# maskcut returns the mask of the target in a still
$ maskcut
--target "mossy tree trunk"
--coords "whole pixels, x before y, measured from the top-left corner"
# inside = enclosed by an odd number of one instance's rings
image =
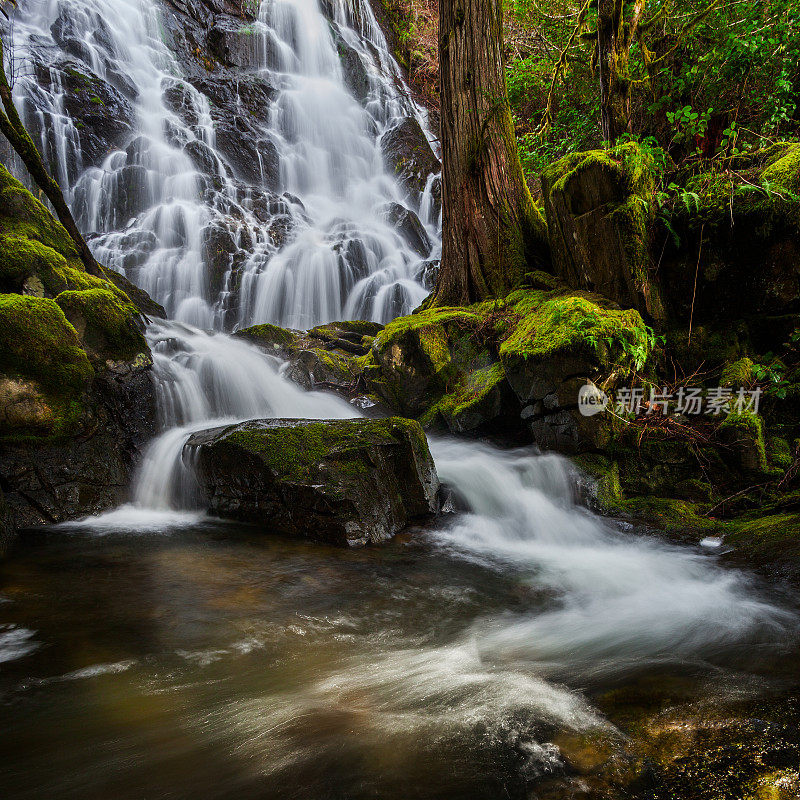
[[[527,268],[526,249],[542,223],[533,203],[521,169],[505,84],[502,44],[502,0],[440,0],[440,60],[441,134],[443,165],[443,249],[442,262],[433,302],[438,306],[467,304],[493,296],[500,296],[519,283]]]
[[[79,255],[88,273],[101,277],[106,277],[80,232],[58,184],[48,173],[40,154],[23,124],[14,105],[12,91],[5,72],[3,42],[0,38],[0,100],[3,108],[0,112],[0,131],[7,139],[22,161],[31,176],[53,206],[59,220],[73,240]]]
[[[628,5],[622,0],[598,0],[597,35],[597,61],[600,89],[601,128],[605,142],[613,145],[624,132],[631,132],[631,82],[629,61],[631,45],[639,27],[644,10],[645,0],[636,0]]]

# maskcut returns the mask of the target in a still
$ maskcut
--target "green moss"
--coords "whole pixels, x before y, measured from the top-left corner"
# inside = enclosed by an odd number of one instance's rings
[[[296,341],[296,335],[290,331],[275,325],[266,323],[253,326],[237,331],[234,336],[252,341],[258,344],[278,348],[291,346]]]
[[[720,521],[703,516],[703,507],[695,503],[679,499],[660,497],[635,497],[623,501],[617,509],[669,532],[686,535],[690,537],[701,534],[706,535],[720,533],[723,529]]]
[[[80,392],[93,375],[93,370],[80,344],[76,331],[68,321],[60,307],[53,300],[17,295],[0,295],[0,371],[36,380],[47,389],[57,392]]]
[[[455,386],[446,393],[423,414],[419,421],[426,427],[434,423],[439,414],[449,423],[450,427],[458,427],[457,418],[473,411],[479,411],[480,407],[499,386],[505,382],[506,378],[504,369],[500,363],[495,363],[488,366],[468,372],[460,376]]]
[[[12,176],[4,166],[0,165],[0,234],[10,235],[35,240],[65,256],[78,256],[77,249],[65,229],[54,218],[46,207],[41,203],[18,181]]]
[[[724,387],[739,387],[748,386],[753,378],[753,370],[754,362],[749,357],[745,357],[725,366],[721,376],[720,385]]]
[[[766,449],[765,444],[763,423],[762,418],[748,409],[739,413],[732,412],[726,416],[719,428],[719,432],[724,441],[735,451],[740,468],[745,472],[764,473],[767,469]]]
[[[225,441],[256,455],[276,474],[300,482],[310,479],[316,467],[324,460],[336,460],[338,472],[346,475],[348,471],[362,473],[371,467],[360,458],[364,448],[409,438],[416,452],[427,455],[428,449],[424,433],[416,421],[396,417],[386,419],[365,421],[360,419],[329,422],[308,422],[301,425],[265,428],[253,425],[231,432]]]
[[[697,207],[691,201],[677,207],[674,213],[675,225],[696,231],[705,226],[709,241],[714,230],[723,230],[742,225],[752,229],[756,239],[768,239],[783,231],[800,232],[800,199],[792,192],[762,181],[762,185],[742,181],[737,175],[725,173],[704,173],[687,180],[686,191],[698,198]]]
[[[783,470],[788,469],[791,465],[793,460],[791,448],[787,440],[779,437],[770,437],[767,442],[767,455],[770,463]]]
[[[740,552],[755,560],[768,562],[777,561],[793,561],[797,564],[800,557],[800,514],[778,514],[759,518],[745,518],[728,523],[725,539],[725,543],[733,546]]]
[[[557,358],[569,354],[596,358],[602,366],[608,367],[617,362],[639,370],[643,367],[651,352],[651,338],[638,311],[613,308],[601,298],[582,293],[562,294],[542,300],[541,295],[518,292],[506,299],[522,317],[513,331],[500,347],[500,355],[504,360],[516,357],[534,361]]]
[[[772,191],[785,192],[796,194],[800,193],[800,144],[789,148],[787,153],[772,163],[762,172],[759,180],[762,185],[769,187]]]
[[[137,311],[131,303],[122,301],[117,294],[104,288],[95,288],[79,291],[65,291],[58,295],[56,301],[79,334],[84,347],[98,360],[132,360],[141,353],[148,352],[148,346],[136,323]]]
[[[595,479],[596,501],[600,509],[607,514],[619,509],[624,497],[620,481],[619,465],[602,455],[598,454],[585,454],[571,458],[574,464],[583,472]]]
[[[15,236],[0,236],[0,288],[8,290],[15,290],[20,288],[25,279],[36,273],[46,273],[52,270],[52,261],[57,260],[64,261],[63,257],[50,248],[36,241]]]
[[[421,330],[424,332],[434,330],[447,323],[454,323],[466,329],[473,327],[483,321],[479,305],[466,308],[458,307],[448,307],[430,308],[408,316],[398,318],[388,324],[375,338],[376,347],[380,350],[384,350],[407,333]],[[439,356],[445,357],[440,351]]]
[[[378,334],[383,327],[381,324],[368,321],[358,320],[350,320],[348,321],[339,321],[323,325],[317,326],[309,330],[309,335],[321,338],[329,337],[332,338],[339,338],[343,334],[355,334],[363,336],[373,337]]]

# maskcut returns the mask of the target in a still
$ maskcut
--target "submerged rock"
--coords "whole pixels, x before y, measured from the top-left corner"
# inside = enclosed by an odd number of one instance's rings
[[[207,496],[209,513],[249,523],[297,537],[356,547],[386,541],[413,521],[436,513],[439,483],[425,436],[417,422],[399,418],[377,420],[310,421],[306,420],[257,420],[213,429],[192,435],[185,448],[195,457],[199,484]]]

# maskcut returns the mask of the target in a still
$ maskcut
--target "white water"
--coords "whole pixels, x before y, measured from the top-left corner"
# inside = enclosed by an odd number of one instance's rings
[[[790,617],[758,597],[744,574],[719,568],[707,556],[692,550],[624,532],[574,503],[574,476],[566,460],[554,455],[534,456],[527,450],[504,452],[476,443],[437,441],[432,446],[441,480],[454,486],[472,510],[436,536],[439,542],[462,556],[502,570],[520,570],[534,589],[552,594],[553,607],[541,613],[486,621],[470,632],[485,660],[507,664],[535,664],[544,675],[597,677],[651,664],[702,659],[759,639],[779,640]]]
[[[218,148],[208,99],[183,78],[181,66],[166,45],[157,0],[39,0],[25,4],[16,26],[15,51],[56,53],[50,27],[62,23],[79,39],[85,67],[113,85],[134,87],[134,129],[126,146],[107,155],[101,166],[84,169],[78,129],[66,113],[58,71],[51,67],[49,92],[24,74],[14,91],[26,121],[41,133],[41,147],[53,164],[82,231],[96,235],[91,244],[100,261],[119,269],[163,304],[171,318],[204,328],[269,322],[303,328],[336,319],[363,318],[383,322],[412,310],[427,294],[415,278],[423,262],[385,217],[390,202],[423,212],[435,259],[438,247],[438,227],[428,195],[410,198],[385,167],[379,143],[382,133],[404,117],[417,116],[424,125],[425,115],[411,100],[365,0],[334,0],[331,24],[323,15],[316,0],[271,0],[262,4],[258,21],[247,28],[253,52],[251,76],[261,77],[278,91],[258,135],[278,155],[280,176],[267,176],[261,162],[261,180],[251,185],[235,179]],[[347,89],[333,31],[355,51],[367,75],[370,90],[362,105]],[[219,288],[211,281],[208,249],[215,250],[214,230],[222,230],[236,253],[238,277],[233,275],[233,258]],[[289,243],[275,242],[252,210],[257,201],[267,202],[272,218],[290,229]],[[188,153],[199,150],[209,155],[217,179],[198,173]],[[165,92],[179,90],[189,111],[181,116],[169,107]],[[241,279],[240,291],[232,292],[231,284]]]
[[[139,510],[144,510],[143,520],[146,524],[151,510],[191,509],[198,506],[191,463],[185,462],[184,445],[192,432],[248,419],[270,417],[311,418],[346,418],[358,416],[358,412],[346,402],[330,394],[304,391],[280,374],[280,362],[267,356],[246,343],[223,334],[205,332],[180,324],[163,322],[150,325],[148,338],[153,354],[158,404],[165,433],[155,440],[147,451],[136,482],[133,512],[138,517]]]
[[[112,38],[114,65],[138,86],[138,136],[125,152],[111,153],[102,168],[80,172],[69,195],[85,229],[102,232],[95,246],[100,257],[123,268],[135,243],[156,242],[130,275],[162,301],[177,322],[155,322],[150,329],[164,433],[150,447],[137,480],[134,504],[94,522],[101,531],[196,522],[191,464],[184,461],[183,445],[192,431],[242,419],[270,416],[335,418],[358,415],[352,406],[328,395],[303,392],[281,376],[279,363],[239,340],[193,328],[222,325],[227,297],[210,297],[200,251],[202,229],[236,205],[241,228],[255,243],[246,265],[238,313],[240,322],[269,320],[298,325],[351,315],[383,319],[414,306],[423,293],[411,278],[415,259],[378,212],[382,203],[404,197],[382,167],[374,133],[400,114],[402,102],[387,78],[374,74],[374,96],[364,109],[346,92],[329,30],[314,0],[277,0],[263,5],[253,46],[273,53],[269,74],[278,76],[281,88],[266,133],[281,153],[281,187],[302,198],[305,216],[295,208],[296,239],[280,253],[273,250],[229,175],[211,203],[201,198],[199,178],[186,155],[169,142],[164,131],[175,128],[214,147],[213,133],[207,124],[190,129],[164,105],[160,88],[165,77],[179,75],[179,67],[158,36],[156,4],[150,0],[73,0],[66,6],[85,31],[101,25]],[[401,716],[403,706],[429,707],[437,716],[465,720],[485,719],[521,708],[579,728],[597,719],[581,700],[550,681],[616,673],[635,665],[700,660],[782,635],[785,616],[755,595],[742,574],[723,571],[692,551],[622,534],[574,504],[565,461],[528,452],[507,453],[475,444],[435,442],[434,451],[441,477],[457,489],[472,510],[432,536],[455,556],[525,576],[532,590],[549,595],[548,608],[478,622],[450,645],[392,650],[365,664],[362,657],[315,687],[313,703],[347,704],[350,693],[373,693],[394,723],[423,727],[419,717]],[[225,710],[251,745],[269,726],[302,712],[302,702],[290,696],[285,705]],[[122,170],[140,166],[146,207],[130,221],[115,217]],[[370,275],[359,279],[340,263],[335,245],[349,237],[365,243]],[[367,6],[359,4],[361,23],[343,31],[364,52],[364,34],[383,48]],[[28,31],[46,31],[60,3],[34,5]],[[76,139],[66,120],[56,134],[65,165],[80,165],[79,154],[66,155]],[[97,74],[107,68],[110,55],[91,36],[87,40]],[[199,119],[208,121],[206,100],[187,85]],[[347,3],[336,2],[337,20],[354,22]],[[58,113],[58,99],[54,94],[48,114]],[[391,302],[399,290],[403,302]]]

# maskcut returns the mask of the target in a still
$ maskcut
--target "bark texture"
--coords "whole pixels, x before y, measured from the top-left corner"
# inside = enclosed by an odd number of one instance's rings
[[[645,5],[644,0],[636,0],[627,7],[623,0],[598,0],[597,39],[597,57],[600,91],[601,125],[604,140],[613,145],[624,132],[631,132],[631,83],[629,62],[631,45],[638,31]]]
[[[443,256],[434,298],[435,305],[463,305],[505,293],[520,282],[523,276],[547,260],[543,219],[533,204],[520,164],[506,90],[502,44],[502,19],[501,0],[440,0],[440,41],[441,136],[443,163]]]

